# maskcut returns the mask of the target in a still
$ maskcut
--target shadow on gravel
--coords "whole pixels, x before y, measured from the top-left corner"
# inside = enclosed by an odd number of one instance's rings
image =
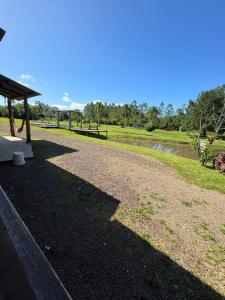
[[[48,141],[34,141],[33,146],[35,157],[22,167],[16,168],[7,163],[1,164],[0,173],[1,184],[14,204],[23,219],[71,295],[75,299],[223,299],[223,297],[190,273],[185,270],[167,256],[157,250],[135,233],[117,221],[111,219],[119,204],[118,200],[78,177],[50,163],[45,159],[77,151]]]

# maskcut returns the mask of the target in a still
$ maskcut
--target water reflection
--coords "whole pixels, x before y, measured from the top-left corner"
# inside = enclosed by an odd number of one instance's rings
[[[184,157],[194,159],[198,159],[198,156],[192,151],[191,146],[190,144],[181,144],[175,143],[161,142],[157,142],[141,139],[140,139],[139,139],[117,138],[119,139],[111,139],[112,141],[116,141],[121,143],[137,145],[138,146],[150,147],[158,151],[161,151],[166,153],[173,154]]]

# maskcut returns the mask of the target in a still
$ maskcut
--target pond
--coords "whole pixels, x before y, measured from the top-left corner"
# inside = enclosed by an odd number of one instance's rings
[[[180,144],[176,143],[164,142],[155,141],[144,139],[139,139],[119,138],[114,138],[116,139],[111,139],[109,140],[114,141],[122,143],[129,144],[146,147],[149,147],[158,151],[161,151],[166,153],[173,154],[187,158],[198,160],[198,156],[192,151],[191,146],[190,144]]]

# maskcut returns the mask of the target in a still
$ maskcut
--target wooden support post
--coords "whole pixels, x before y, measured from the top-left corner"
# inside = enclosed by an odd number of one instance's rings
[[[59,129],[60,125],[60,119],[59,121],[60,117],[60,114],[61,113],[57,112],[57,126]]]
[[[15,136],[15,132],[13,118],[13,113],[12,102],[11,102],[12,100],[8,98],[8,115],[9,119],[10,129],[11,136]]]
[[[29,112],[29,107],[28,102],[26,96],[24,99],[24,108],[25,112],[26,128],[26,133],[27,143],[30,143],[31,141],[31,134],[30,127]]]
[[[69,129],[71,129],[71,112],[69,112]]]

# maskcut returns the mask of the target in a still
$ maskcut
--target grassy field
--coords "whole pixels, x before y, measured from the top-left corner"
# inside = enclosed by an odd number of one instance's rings
[[[138,139],[145,139],[154,141],[169,142],[173,143],[190,144],[192,143],[192,139],[186,132],[172,131],[168,131],[157,129],[151,132],[149,132],[142,128],[134,128],[130,127],[122,128],[121,126],[113,125],[100,125],[99,130],[108,130],[108,138],[111,139],[121,138]],[[214,142],[213,147],[218,148],[225,148],[225,141],[221,139]],[[8,118],[0,118],[0,122],[8,123]],[[60,124],[63,125],[68,126],[68,121],[61,121]],[[16,120],[18,127],[20,123],[21,125],[21,120]],[[83,128],[88,128],[88,124],[83,124]],[[96,127],[96,124],[91,124],[92,128]],[[73,122],[72,126],[76,127],[76,124]],[[55,121],[48,121],[51,123],[55,123]],[[32,122],[37,122],[36,120]]]
[[[124,138],[135,139],[139,139],[155,141],[166,142],[185,144],[192,144],[192,138],[185,132],[173,131],[169,131],[157,129],[151,132],[149,132],[142,128],[136,128],[128,127],[122,128],[121,126],[113,125],[104,125],[104,124],[99,127],[100,130],[108,130],[108,138],[111,139]],[[225,148],[225,140],[219,139],[214,142],[213,145],[214,148]],[[68,126],[68,121],[61,121],[60,124],[63,125]],[[88,124],[83,124],[83,128],[88,128]],[[92,128],[96,128],[96,124],[91,124]],[[74,121],[71,126],[77,127]],[[3,122],[9,122],[5,117]],[[51,123],[56,123],[56,121],[48,121]],[[19,119],[19,124],[21,122]],[[38,121],[33,121],[36,122]]]
[[[142,128],[136,128],[128,127],[122,128],[121,126],[113,125],[106,125],[102,124],[104,125],[100,125],[99,129],[102,130],[108,130],[108,138],[111,139],[123,138],[136,139],[141,139],[154,141],[167,142],[185,144],[191,144],[192,142],[192,138],[185,132],[173,131],[169,131],[157,129],[151,132],[149,132],[146,130]],[[214,148],[225,148],[225,141],[223,140],[216,140],[213,145]],[[60,124],[63,125],[68,126],[68,121],[61,121]],[[88,128],[88,124],[83,124],[83,128]],[[97,124],[91,124],[92,127],[95,128]],[[76,127],[76,123],[73,123],[72,126]],[[55,121],[51,122],[55,123]]]
[[[151,132],[146,131],[145,129],[139,128],[130,128],[132,127],[123,128],[119,126],[107,125],[102,125],[101,124],[100,129],[109,131],[109,138],[117,138],[142,139],[146,139],[154,141],[169,142],[173,143],[190,144],[192,143],[192,138],[185,132],[173,131],[169,131],[157,129]],[[213,145],[216,148],[225,148],[225,141],[221,140],[216,140]]]
[[[199,162],[191,159],[181,157],[171,154],[160,152],[153,149],[139,146],[125,144],[107,140],[103,140],[80,135],[65,129],[43,129],[35,127],[32,127],[33,130],[43,130],[54,133],[61,134],[93,142],[101,143],[112,147],[145,155],[152,156],[166,163],[175,169],[180,176],[189,182],[205,188],[212,189],[225,193],[225,175],[219,173],[213,169],[211,163],[206,167],[202,167]],[[148,132],[144,129],[124,128],[117,126],[111,126],[101,125],[101,130],[109,129],[109,138],[116,138],[117,136],[123,138],[139,138],[178,143],[184,143],[191,144],[191,139],[185,132],[156,130],[152,132]],[[214,147],[221,148],[225,148],[225,141],[220,140],[215,142]],[[5,118],[1,118],[1,122],[7,123],[9,121]],[[17,124],[20,124],[21,120],[19,120]]]
[[[107,140],[103,140],[85,136],[74,133],[65,129],[41,129],[39,128],[35,130],[45,130],[49,132],[66,135],[88,141],[93,142],[101,143],[112,147],[127,151],[135,152],[140,154],[152,156],[166,163],[177,171],[178,174],[189,182],[205,188],[212,189],[216,190],[222,193],[225,193],[225,175],[219,173],[213,169],[211,163],[206,167],[202,167],[199,162],[191,159],[185,158],[175,155],[157,151],[153,149],[149,148],[115,142]]]

